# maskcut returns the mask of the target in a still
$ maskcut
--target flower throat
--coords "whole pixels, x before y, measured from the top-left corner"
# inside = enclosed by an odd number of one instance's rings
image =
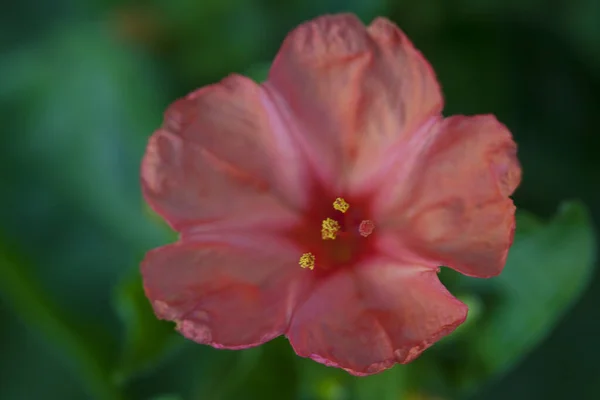
[[[334,240],[339,236],[354,234],[346,229],[353,224],[344,216],[340,219],[341,223],[337,220],[329,217],[323,220],[321,226],[321,236],[322,240]],[[300,257],[299,264],[302,268],[312,270],[315,268],[317,260],[314,254],[309,252],[304,254]],[[374,231],[374,223],[369,220],[362,220],[358,228],[358,233],[365,238],[369,236]],[[333,203],[333,208],[345,215],[351,206],[342,198],[338,197]]]

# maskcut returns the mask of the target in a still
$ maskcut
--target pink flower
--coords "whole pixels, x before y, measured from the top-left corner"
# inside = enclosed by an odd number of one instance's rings
[[[437,279],[438,267],[444,264],[468,276],[491,277],[501,273],[513,238],[515,206],[509,197],[520,182],[521,174],[511,133],[491,115],[442,118],[443,98],[433,70],[408,39],[393,23],[381,17],[365,28],[352,14],[320,17],[290,32],[274,61],[267,81],[261,85],[236,74],[178,100],[168,109],[163,126],[150,139],[142,167],[142,182],[145,199],[181,236],[179,242],[150,251],[141,265],[145,289],[158,317],[176,322],[179,331],[189,339],[219,348],[244,349],[285,334],[298,355],[360,375],[374,374],[399,363],[407,363],[466,320],[467,306],[453,297]]]

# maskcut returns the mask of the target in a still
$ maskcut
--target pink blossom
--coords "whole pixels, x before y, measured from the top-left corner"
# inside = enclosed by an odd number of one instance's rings
[[[151,136],[142,165],[142,187],[147,202],[181,235],[178,242],[150,251],[141,265],[145,289],[158,317],[176,322],[179,331],[189,339],[219,348],[240,349],[256,346],[285,334],[298,355],[360,375],[374,374],[399,363],[408,363],[466,319],[467,307],[442,286],[437,275],[442,264],[471,277],[493,277],[502,271],[513,239],[515,206],[509,197],[520,182],[521,174],[511,133],[491,115],[442,117],[443,98],[432,68],[394,23],[379,17],[366,28],[356,17],[346,14],[321,17],[301,25],[288,35],[274,61],[267,81],[260,85],[238,74],[196,91],[168,107],[163,126]]]

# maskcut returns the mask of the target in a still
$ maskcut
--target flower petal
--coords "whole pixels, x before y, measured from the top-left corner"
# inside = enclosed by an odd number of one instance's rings
[[[241,237],[237,243],[217,241],[213,243],[181,242],[160,248],[148,253],[142,265],[142,272],[146,294],[150,300],[158,317],[177,322],[178,330],[189,339],[219,348],[237,349],[258,345],[284,333],[287,328],[291,314],[310,277],[309,273],[297,265],[297,253],[286,248],[285,244],[273,243],[261,248]]]
[[[234,223],[238,227],[272,223],[279,226],[290,217],[292,211],[306,200],[306,190],[303,186],[305,169],[294,144],[272,102],[261,88],[249,79],[233,75],[219,83],[203,88],[174,103],[167,111],[164,124],[150,139],[142,166],[142,182],[144,194],[149,204],[177,230],[203,224],[221,222]]]
[[[444,103],[433,70],[404,34],[392,22],[380,17],[367,28],[352,14],[319,17],[300,26],[290,33],[284,42],[271,68],[266,88],[284,101],[290,111],[302,125],[302,134],[298,140],[316,172],[325,183],[360,187],[380,165],[378,161],[382,153],[391,151],[390,146],[400,146],[414,135],[430,119],[440,115]]]
[[[344,270],[330,277],[316,289],[308,299],[295,313],[287,336],[298,355],[311,358],[321,363],[342,368],[354,375],[367,375],[377,373],[398,363],[409,363],[440,338],[450,333],[466,319],[467,307],[451,295],[439,281],[434,270],[381,261],[376,264],[364,265],[354,270]]]
[[[415,162],[408,162],[410,171],[400,165],[394,175],[388,175],[388,187],[380,193],[377,207],[388,231],[393,231],[397,240],[396,251],[401,252],[407,249],[427,260],[433,265],[447,265],[466,275],[480,277],[491,277],[500,273],[505,264],[508,250],[512,243],[515,225],[513,201],[509,198],[520,182],[521,171],[516,155],[516,146],[509,131],[491,115],[471,117],[459,116],[449,118],[432,129],[431,136],[412,149],[415,155]],[[394,245],[388,242],[388,250]]]

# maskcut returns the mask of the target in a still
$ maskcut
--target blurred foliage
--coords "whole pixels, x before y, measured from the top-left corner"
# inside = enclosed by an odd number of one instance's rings
[[[596,318],[600,294],[600,280],[592,274],[597,239],[592,234],[592,223],[600,221],[600,192],[598,182],[600,137],[597,133],[596,114],[600,104],[600,2],[593,0],[344,0],[222,0],[120,1],[24,0],[7,4],[0,15],[0,112],[3,130],[0,140],[0,317],[0,398],[10,400],[49,399],[285,399],[322,400],[403,399],[407,400],[581,398],[600,398],[600,366],[595,360],[600,354],[600,319]],[[397,22],[431,61],[445,90],[447,114],[494,113],[511,128],[518,142],[525,175],[515,198],[520,210],[517,236],[505,271],[499,278],[475,281],[444,270],[442,280],[471,307],[468,322],[409,366],[398,366],[379,375],[360,379],[296,356],[283,337],[256,349],[233,352],[195,345],[181,338],[169,323],[157,320],[144,296],[137,267],[146,250],[174,240],[176,236],[143,205],[138,184],[139,163],[148,135],[160,124],[164,108],[177,97],[233,72],[244,73],[261,82],[285,34],[300,22],[320,14],[347,10],[357,13],[366,23],[376,15],[385,15]],[[562,203],[568,197],[582,201]]]
[[[125,328],[125,333],[123,341],[123,351],[122,358],[114,372],[114,379],[120,383],[125,383],[131,377],[150,368],[176,346],[182,344],[183,338],[173,334],[172,324],[157,320],[144,294],[141,278],[137,272],[130,277],[126,277],[117,285],[114,300],[115,310],[119,316]]]
[[[492,280],[474,280],[459,275],[452,271],[444,271],[443,277],[453,293],[470,293],[467,303],[471,308],[467,323],[412,365],[412,382],[419,382],[417,387],[435,387],[433,380],[443,383],[437,390],[453,399],[462,393],[471,393],[490,378],[498,378],[523,357],[548,334],[563,314],[578,298],[589,282],[594,255],[594,237],[588,214],[584,206],[576,202],[564,203],[555,217],[546,224],[523,210],[518,215],[515,242],[510,252],[506,267],[500,276]],[[439,371],[439,376],[430,372],[433,364]]]

